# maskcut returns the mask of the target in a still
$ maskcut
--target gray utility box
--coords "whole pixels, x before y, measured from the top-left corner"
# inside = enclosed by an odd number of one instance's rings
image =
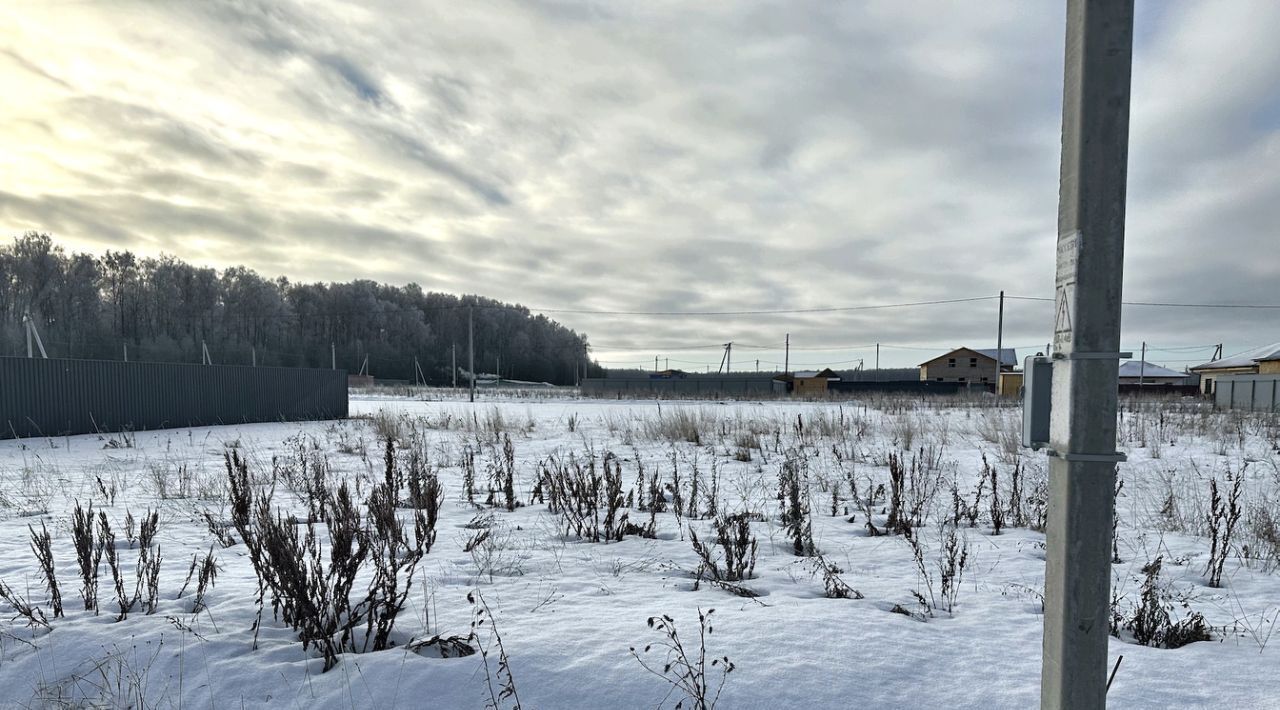
[[[1052,398],[1053,358],[1044,356],[1029,356],[1024,359],[1023,405],[1022,418],[1022,446],[1037,450],[1049,444],[1051,403]]]

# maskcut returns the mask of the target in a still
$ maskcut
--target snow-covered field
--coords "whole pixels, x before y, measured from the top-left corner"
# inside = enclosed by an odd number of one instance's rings
[[[350,421],[219,427],[0,442],[0,579],[43,625],[0,600],[0,705],[160,707],[481,707],[596,708],[671,707],[685,696],[663,678],[662,633],[645,622],[652,616],[669,616],[689,654],[699,653],[698,614],[714,608],[703,677],[722,708],[860,707],[1028,708],[1038,704],[1045,536],[1034,529],[1043,514],[1044,456],[1017,449],[1018,411],[981,402],[884,399],[863,403],[598,401],[541,397],[488,402],[354,399]],[[1118,521],[1115,613],[1129,618],[1140,601],[1147,563],[1163,560],[1154,591],[1175,622],[1201,612],[1211,640],[1170,649],[1139,645],[1129,629],[1111,641],[1111,659],[1124,655],[1108,700],[1120,708],[1215,707],[1280,708],[1280,539],[1280,422],[1274,417],[1214,412],[1194,403],[1166,403],[1123,414]],[[245,458],[257,498],[298,519],[284,524],[305,532],[309,506],[300,470],[320,470],[330,491],[344,481],[358,504],[384,483],[387,433],[396,437],[396,469],[434,473],[445,490],[434,545],[418,566],[386,651],[343,654],[331,670],[267,604],[254,646],[259,583],[247,547],[233,528],[222,545],[209,526],[234,519],[225,456],[232,451]],[[98,613],[85,610],[71,520],[76,503],[107,514],[128,598],[134,596],[140,545],[127,539],[125,515],[159,514],[151,555],[160,555],[156,611],[147,614],[145,592],[123,621],[107,559],[101,561]],[[549,510],[544,471],[605,470],[621,466],[620,496],[630,524],[621,541],[588,542],[566,532],[563,515]],[[721,566],[711,508],[722,516],[743,513],[758,546],[754,573],[741,582],[700,581],[691,533],[707,544]],[[1227,526],[1234,479],[1242,481],[1220,586],[1210,586],[1212,479],[1224,500],[1219,539]],[[29,528],[49,530],[65,616],[55,619]],[[195,580],[179,595],[193,562],[211,552],[219,569],[201,611],[193,614]],[[487,654],[442,658],[437,646],[408,649],[433,635],[471,637],[478,610],[486,615],[467,643]],[[901,530],[894,531],[890,455],[902,456]],[[508,510],[500,479],[488,505],[490,479],[506,470],[512,453],[516,509]],[[784,472],[801,482],[799,523],[779,482]],[[949,538],[955,565],[968,547],[959,576],[944,580]],[[464,482],[468,450],[474,465],[474,503],[467,500]],[[399,515],[414,538],[413,514],[401,489]],[[362,567],[351,596],[362,597],[373,572]],[[727,656],[735,669],[726,678],[710,660]],[[984,471],[983,457],[997,473],[997,501]],[[664,511],[650,511],[655,473]],[[324,560],[330,560],[324,524],[317,524]],[[798,527],[802,537],[802,557],[789,531]],[[518,695],[501,693],[509,677]]]

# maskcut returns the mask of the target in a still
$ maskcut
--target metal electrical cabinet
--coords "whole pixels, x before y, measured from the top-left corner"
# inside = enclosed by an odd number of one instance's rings
[[[1022,418],[1022,446],[1037,450],[1049,444],[1052,390],[1053,358],[1044,356],[1029,356],[1024,359],[1023,405]]]

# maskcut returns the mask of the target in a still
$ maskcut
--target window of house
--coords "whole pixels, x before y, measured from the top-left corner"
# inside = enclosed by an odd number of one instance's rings
[[[977,359],[975,356],[974,358],[970,358],[970,362],[969,366],[972,368],[977,367]]]
[[[955,367],[956,365],[956,358],[949,358],[948,361],[948,367]]]
[[[943,382],[944,380],[944,378],[940,377],[936,377],[938,378],[935,378],[937,382]]]
[[[985,383],[989,381],[989,378],[987,377],[982,377],[981,380],[981,382]]]
[[[966,382],[967,378],[963,377],[959,377],[959,382]]]

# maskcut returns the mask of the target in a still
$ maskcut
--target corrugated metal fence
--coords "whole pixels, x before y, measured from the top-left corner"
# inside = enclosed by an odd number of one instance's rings
[[[756,396],[787,394],[785,383],[773,381],[772,375],[739,377],[727,376],[671,378],[587,378],[582,380],[581,389],[584,395],[628,395],[637,396],[670,395],[701,396],[728,395],[747,395]],[[913,379],[890,381],[837,381],[828,383],[828,391],[832,393],[898,393],[955,394],[961,392],[993,391],[993,386],[970,383],[924,381]]]
[[[582,394],[592,396],[626,394],[638,396],[649,396],[654,394],[685,395],[749,394],[762,395],[774,392],[773,376],[737,377],[728,376],[708,377],[691,377],[684,378],[584,378],[580,384]]]
[[[179,364],[113,361],[0,357],[0,438],[143,430],[173,427],[272,421],[339,418],[347,416],[348,404],[345,370]]]
[[[1215,384],[1215,403],[1220,407],[1252,411],[1271,412],[1280,412],[1280,375],[1232,375],[1219,378]]]

